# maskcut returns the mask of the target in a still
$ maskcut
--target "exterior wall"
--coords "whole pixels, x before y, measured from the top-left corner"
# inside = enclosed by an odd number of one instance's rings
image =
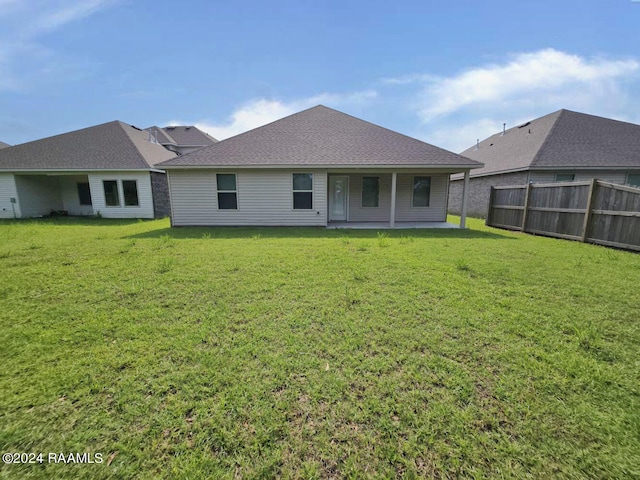
[[[153,197],[154,217],[157,218],[162,218],[170,216],[171,207],[170,206],[170,200],[167,176],[165,173],[151,172],[151,184]]]
[[[535,183],[551,183],[555,182],[555,175],[558,173],[576,174],[574,181],[581,181],[590,180],[594,178],[605,181],[618,184],[625,184],[627,177],[627,173],[640,173],[640,170],[626,172],[626,171],[610,171],[605,170],[597,171],[564,170],[562,171],[533,171],[529,172],[529,180]]]
[[[92,198],[94,212],[99,214],[105,218],[154,218],[154,209],[151,184],[151,178],[149,172],[123,172],[95,173],[88,174]],[[137,180],[139,206],[124,206],[124,198],[122,186],[122,180]],[[114,207],[110,206],[106,206],[103,183],[104,180],[116,180],[118,183],[118,190],[120,201],[120,206]]]
[[[404,174],[398,173],[396,187],[396,221],[446,221],[447,184],[449,176],[444,174],[430,174],[426,173]],[[349,222],[370,221],[390,221],[392,173],[369,173],[365,174],[349,174]],[[431,177],[431,185],[429,207],[412,207],[413,178],[415,175]],[[379,177],[379,207],[362,207],[362,178],[369,176]]]
[[[24,218],[31,217],[38,217],[48,215],[54,210],[63,210],[63,206],[58,177],[52,177],[41,175],[15,175],[15,182],[18,196],[20,203],[21,216]]]
[[[20,205],[15,182],[13,174],[7,173],[0,173],[0,218],[20,218],[21,214]],[[12,204],[10,200],[11,198],[15,198],[17,202]]]
[[[470,178],[468,196],[467,215],[471,217],[482,218],[486,218],[488,210],[490,191],[490,186],[522,185],[528,183],[528,172],[517,172],[506,174]],[[448,210],[450,214],[460,215],[461,213],[464,180],[451,180],[449,192],[449,203]]]
[[[93,215],[93,205],[80,205],[77,187],[77,183],[88,183],[88,175],[67,175],[58,177],[61,198],[63,206],[62,209],[66,211],[71,215],[83,216],[88,215]]]
[[[390,221],[391,191],[391,174],[374,174],[352,175],[348,175],[349,179],[349,209],[348,222],[369,221]],[[379,207],[362,207],[362,177],[374,176],[379,177]]]
[[[230,226],[252,225],[259,226],[325,226],[327,221],[327,174],[325,170],[298,169],[294,170],[228,170],[217,172],[211,168],[200,170],[168,170],[173,226],[205,225]],[[293,210],[292,173],[307,173],[313,173],[313,210]],[[236,173],[238,210],[218,210],[217,198],[216,173]]]
[[[397,174],[396,213],[396,221],[424,221],[435,222],[446,221],[447,211],[447,190],[449,179],[449,174],[430,175],[420,173],[416,174]],[[431,176],[431,181],[429,207],[412,207],[413,183],[413,177],[417,175],[420,176]]]

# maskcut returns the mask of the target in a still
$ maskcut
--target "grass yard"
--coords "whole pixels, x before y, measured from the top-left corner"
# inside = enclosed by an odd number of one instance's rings
[[[169,228],[169,221],[57,220],[0,222],[0,363],[0,452],[44,452],[44,463],[0,465],[0,478],[394,478],[640,478],[640,255],[606,248],[491,229],[472,219],[469,231],[340,231],[282,228]],[[103,454],[102,464],[48,464],[47,452]]]

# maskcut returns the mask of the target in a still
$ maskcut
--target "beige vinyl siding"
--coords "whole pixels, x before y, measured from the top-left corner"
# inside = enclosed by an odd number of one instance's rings
[[[122,172],[102,173],[92,173],[88,175],[93,205],[93,209],[95,213],[99,212],[102,217],[107,218],[154,218],[154,213],[150,174],[149,172]],[[139,206],[124,206],[124,197],[122,185],[122,180],[136,180],[138,193]],[[118,185],[119,206],[106,206],[103,184],[103,180],[116,180]]]
[[[15,175],[15,180],[17,192],[20,202],[21,215],[23,218],[34,217],[39,217],[48,215],[54,210],[63,210],[63,205],[60,193],[59,182],[58,177],[54,177],[41,175]]]
[[[397,181],[396,210],[396,221],[430,221],[435,222],[446,221],[447,195],[447,186],[449,179],[449,174],[444,174],[430,175],[427,173],[417,173],[415,174],[397,174]],[[414,176],[431,176],[431,181],[430,190],[429,207],[412,207],[413,179]]]
[[[59,177],[59,182],[61,197],[63,205],[63,210],[67,211],[70,215],[93,215],[93,205],[80,205],[77,183],[88,183],[88,175],[67,175]]]
[[[349,175],[349,215],[348,219],[350,222],[367,221],[390,221],[390,213],[391,197],[390,193],[391,187],[391,174],[383,174],[370,173],[361,175]],[[362,207],[362,177],[379,177],[379,207]]]
[[[556,174],[575,174],[575,178],[574,181],[587,181],[593,178],[619,184],[624,184],[626,181],[627,171],[608,171],[604,170],[600,171],[570,170],[563,170],[561,171],[529,171],[529,180],[535,183],[554,183]]]
[[[204,225],[237,226],[246,225],[269,226],[326,226],[327,210],[326,206],[327,182],[327,171],[306,169],[286,170],[228,170],[217,172],[211,168],[201,170],[168,170],[172,210],[172,222],[173,226]],[[313,173],[313,210],[293,210],[293,196],[292,173]],[[237,210],[219,210],[217,206],[216,173],[235,173],[237,189]]]
[[[15,218],[20,218],[21,216],[19,200],[15,182],[14,175],[9,173],[0,173],[0,218],[14,218],[14,209],[15,211]],[[10,200],[12,198],[16,198],[16,203],[12,204]]]

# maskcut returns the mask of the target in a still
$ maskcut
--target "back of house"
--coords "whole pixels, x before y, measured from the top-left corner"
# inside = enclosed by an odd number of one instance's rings
[[[452,173],[466,173],[482,164],[451,152],[323,106],[317,106],[160,164],[169,177],[173,226],[213,225],[318,226],[361,226],[367,222],[396,227],[446,221],[449,177]]]

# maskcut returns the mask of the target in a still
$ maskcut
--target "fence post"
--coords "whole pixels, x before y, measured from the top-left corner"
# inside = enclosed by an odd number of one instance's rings
[[[582,241],[583,243],[587,241],[591,218],[592,217],[591,212],[593,208],[593,204],[595,197],[594,193],[597,185],[597,179],[593,178],[589,187],[589,190],[585,212],[582,230]]]
[[[491,226],[491,216],[494,198],[494,186],[490,186],[489,204],[488,208],[487,217],[484,225]]]
[[[524,206],[523,216],[522,223],[522,232],[526,232],[526,221],[527,221],[529,205],[530,193],[532,183],[530,181],[527,185],[525,193]]]

